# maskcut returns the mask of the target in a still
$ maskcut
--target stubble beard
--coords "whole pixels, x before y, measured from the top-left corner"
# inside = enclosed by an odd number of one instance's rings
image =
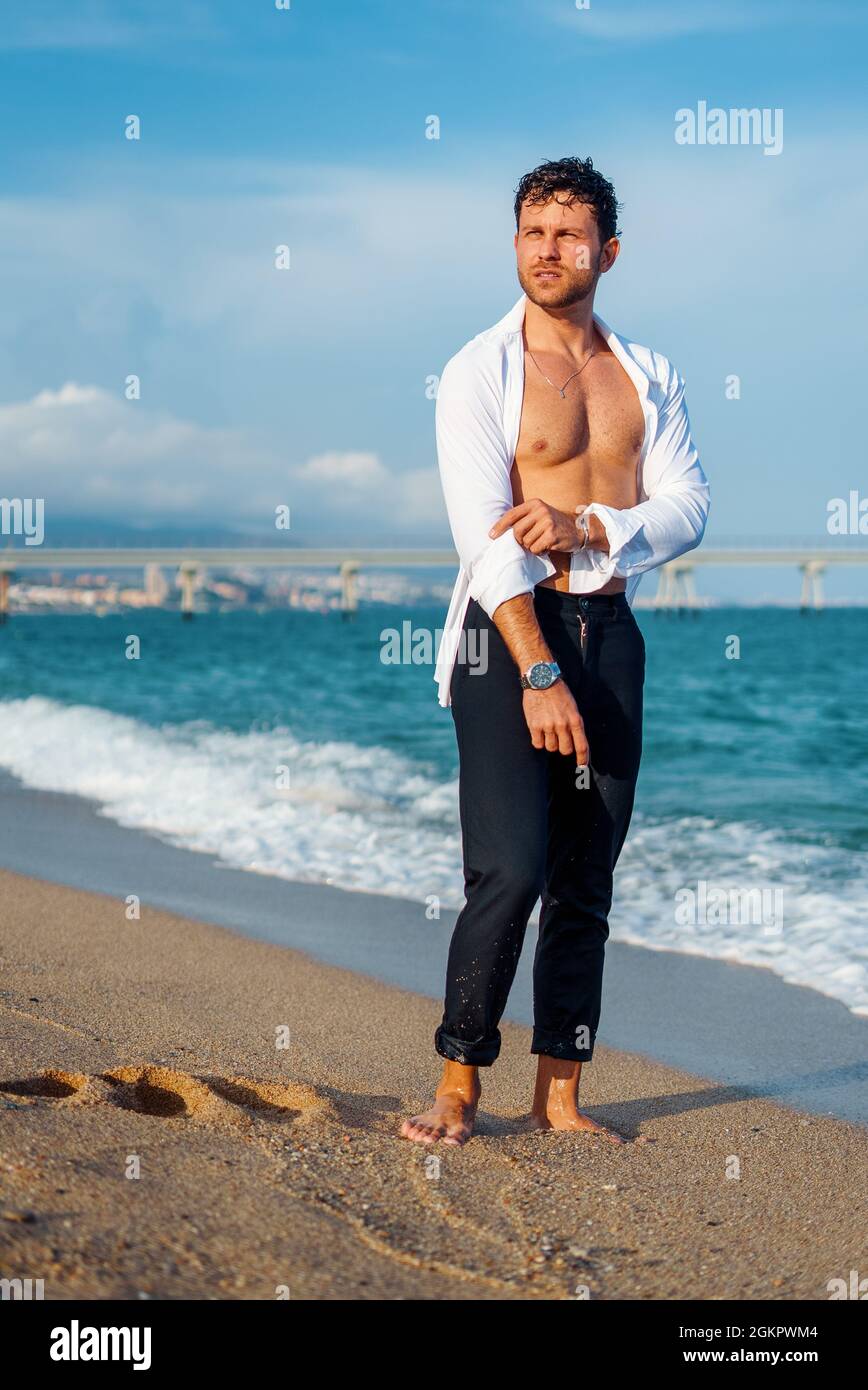
[[[518,273],[519,282],[528,299],[536,305],[544,309],[564,309],[583,301],[593,294],[598,276],[594,271],[584,270],[571,275],[567,274],[565,279],[547,286],[541,285],[534,280],[532,274],[526,274],[519,268]]]

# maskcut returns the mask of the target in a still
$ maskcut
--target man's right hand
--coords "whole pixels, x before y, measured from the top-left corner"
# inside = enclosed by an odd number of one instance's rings
[[[582,719],[574,699],[567,685],[561,679],[544,691],[526,690],[522,693],[524,713],[534,747],[569,756],[574,754],[579,766],[589,766],[589,748]]]

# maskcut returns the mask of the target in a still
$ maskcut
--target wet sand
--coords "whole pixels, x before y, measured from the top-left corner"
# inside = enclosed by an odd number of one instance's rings
[[[45,1298],[274,1298],[283,1285],[294,1299],[372,1299],[826,1299],[829,1279],[846,1278],[862,1257],[868,1133],[843,1121],[795,1113],[749,1094],[601,1046],[583,1078],[583,1103],[594,1117],[642,1143],[617,1148],[596,1137],[525,1132],[533,1070],[527,1027],[506,1024],[502,1058],[484,1077],[480,1132],[465,1149],[425,1150],[396,1136],[400,1119],[427,1102],[438,1071],[430,1040],[440,1012],[435,1002],[304,956],[144,906],[139,921],[127,921],[123,901],[0,873],[2,972],[0,1004],[0,1274],[45,1280]]]

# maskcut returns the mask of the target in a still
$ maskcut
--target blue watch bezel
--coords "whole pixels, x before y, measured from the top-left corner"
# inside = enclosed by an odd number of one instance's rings
[[[526,688],[534,690],[547,690],[560,678],[560,669],[555,662],[540,661],[534,663],[528,670],[525,677],[527,684]],[[550,678],[543,683],[539,683],[534,680],[534,673],[541,668],[548,673]]]

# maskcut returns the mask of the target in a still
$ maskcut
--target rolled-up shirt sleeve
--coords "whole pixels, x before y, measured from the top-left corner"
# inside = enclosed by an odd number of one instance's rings
[[[629,578],[672,560],[698,545],[704,533],[710,504],[709,486],[692,439],[682,380],[676,370],[671,367],[663,402],[658,413],[655,437],[643,464],[643,489],[647,499],[630,508],[618,509],[594,502],[586,510],[598,516],[604,527],[609,543],[609,552],[586,551],[587,560],[601,576]]]
[[[495,383],[460,359],[449,361],[440,379],[435,412],[438,465],[451,530],[462,568],[467,575],[470,594],[491,618],[499,605],[523,592],[532,592],[538,582],[554,572],[554,566],[547,556],[536,556],[524,549],[515,539],[511,529],[493,541],[489,535],[490,528],[512,506],[511,465],[503,425],[503,411]]]

